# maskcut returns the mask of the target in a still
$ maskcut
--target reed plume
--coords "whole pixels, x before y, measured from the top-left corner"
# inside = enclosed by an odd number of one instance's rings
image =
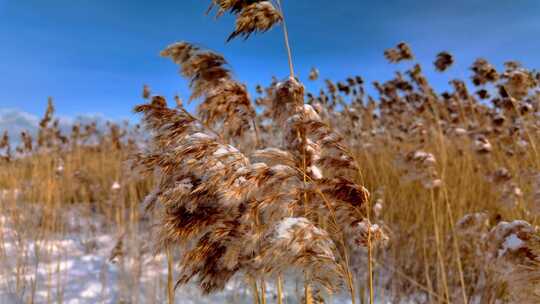
[[[254,278],[276,277],[292,269],[303,272],[305,280],[330,292],[338,289],[347,275],[347,246],[358,247],[366,245],[372,230],[371,225],[364,217],[368,191],[351,179],[359,170],[352,154],[348,151],[342,138],[323,122],[316,111],[309,105],[304,104],[304,87],[293,78],[277,83],[270,93],[269,116],[282,133],[281,148],[269,148],[256,151],[250,156],[230,144],[213,130],[212,126],[238,126],[230,123],[242,117],[241,112],[248,108],[252,119],[254,112],[245,88],[230,78],[230,71],[224,68],[224,57],[184,42],[170,45],[162,54],[180,65],[182,74],[191,80],[192,98],[203,98],[196,118],[178,104],[176,109],[169,109],[164,97],[154,96],[150,102],[136,107],[134,111],[142,113],[146,127],[154,135],[148,151],[139,155],[136,161],[145,171],[157,175],[158,181],[154,190],[144,202],[150,207],[157,206],[163,210],[160,248],[183,244],[184,252],[180,264],[181,274],[177,284],[185,284],[196,279],[204,293],[221,290],[234,275],[241,274]],[[325,214],[333,214],[329,222],[317,220]],[[229,133],[228,139],[241,136],[241,132]],[[383,239],[385,234],[378,230],[373,235]],[[284,253],[277,258],[275,254],[278,249]],[[343,233],[352,241],[346,242]],[[316,270],[325,267],[325,273]],[[333,171],[325,175],[323,170]]]
[[[154,103],[138,106],[135,110],[145,114],[144,119],[148,127],[155,131],[156,135],[153,139],[153,151],[140,156],[138,162],[152,172],[158,167],[160,174],[156,189],[146,201],[151,205],[159,202],[164,208],[160,243],[165,247],[174,244],[184,244],[185,251],[181,263],[181,274],[178,284],[184,284],[196,278],[202,290],[207,293],[222,289],[235,273],[243,273],[257,278],[264,274],[271,276],[285,271],[290,267],[313,269],[313,280],[331,288],[337,287],[315,270],[317,265],[336,263],[328,235],[312,226],[301,225],[304,237],[285,239],[284,235],[273,237],[283,221],[295,214],[300,207],[296,198],[301,175],[294,168],[283,164],[271,166],[261,163],[253,163],[236,148],[220,142],[218,137],[198,123],[196,119],[182,109],[168,109],[159,97],[154,97]],[[282,259],[278,264],[276,260],[269,261],[271,254],[266,251],[279,246],[317,246],[318,239],[322,240],[320,254],[303,259],[299,258],[315,248],[288,252],[291,257]],[[305,234],[311,230],[315,235]]]
[[[198,108],[201,120],[208,126],[223,129],[223,134],[228,138],[241,137],[243,133],[256,127],[253,123],[255,111],[245,85],[233,79],[229,70],[225,67],[227,63],[221,55],[208,51],[201,50],[200,48],[186,42],[179,42],[169,46],[161,52],[162,56],[171,58],[177,64],[181,66],[181,74],[190,80],[190,86],[193,90],[190,100],[201,98],[202,100]]]
[[[415,58],[410,47],[407,43],[403,42],[400,42],[396,47],[391,49],[387,49],[384,53],[384,54],[388,61],[392,63],[396,63],[407,60],[411,60]]]
[[[280,12],[274,6],[271,1],[252,0],[248,1],[244,0],[213,0],[209,9],[209,12],[216,5],[218,8],[217,16],[219,17],[228,11],[235,15],[236,15],[236,22],[235,29],[226,40],[229,41],[239,36],[243,36],[246,40],[252,34],[258,32],[265,32],[271,29],[273,26],[282,22],[283,18]]]
[[[454,59],[452,55],[450,53],[446,52],[443,51],[438,54],[434,64],[437,70],[441,72],[445,71],[454,63]]]

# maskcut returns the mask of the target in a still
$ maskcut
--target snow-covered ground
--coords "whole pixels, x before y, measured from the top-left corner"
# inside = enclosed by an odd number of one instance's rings
[[[13,219],[7,215],[0,215],[0,304],[35,303],[66,303],[70,304],[119,303],[166,303],[167,267],[166,258],[162,255],[152,255],[150,233],[122,238],[123,254],[111,261],[111,253],[117,248],[120,232],[107,230],[99,218],[88,219],[82,212],[67,212],[66,232],[62,234],[40,236],[30,230],[40,231],[29,224],[15,223]],[[195,285],[180,286],[175,293],[176,303],[253,303],[253,298],[245,282],[238,278],[228,285],[225,291],[209,296],[202,296]],[[302,293],[302,287],[290,279],[285,288],[286,298],[284,303],[297,303]],[[268,303],[277,303],[274,286],[269,283],[267,297]],[[351,303],[344,297],[335,297],[331,303]]]
[[[96,303],[142,303],[165,302],[167,270],[166,260],[163,255],[141,254],[137,257],[128,256],[117,258],[115,263],[109,260],[111,252],[117,243],[117,239],[112,233],[80,231],[67,233],[62,236],[49,236],[45,239],[35,240],[24,239],[24,231],[17,231],[6,216],[0,217],[2,241],[0,265],[0,304],[25,303],[32,299],[34,303],[67,303],[71,304]],[[251,297],[239,285],[231,284],[225,292],[208,297],[202,297],[194,286],[180,287],[176,293],[177,303],[237,303]]]

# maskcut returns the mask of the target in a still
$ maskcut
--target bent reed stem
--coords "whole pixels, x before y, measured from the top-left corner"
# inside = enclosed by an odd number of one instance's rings
[[[288,32],[287,25],[285,19],[284,13],[282,7],[281,0],[276,0],[277,6],[281,14],[283,19],[282,18],[283,25],[282,25],[284,36],[285,46],[287,51],[289,68],[290,70],[290,77],[294,79],[295,75],[292,57],[292,53],[290,45]]]

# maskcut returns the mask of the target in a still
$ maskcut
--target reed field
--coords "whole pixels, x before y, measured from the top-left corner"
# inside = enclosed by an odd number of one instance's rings
[[[228,40],[245,38],[271,30],[283,30],[290,69],[289,74],[249,89],[221,54],[185,41],[174,42],[161,51],[161,56],[179,66],[179,74],[189,82],[190,100],[160,95],[149,86],[142,87],[140,100],[132,103],[141,123],[75,123],[69,131],[60,129],[52,98],[45,105],[38,133],[23,132],[17,139],[5,132],[0,138],[0,303],[368,303],[540,303],[540,73],[509,59],[501,71],[481,57],[470,64],[470,79],[448,79],[452,89],[441,93],[433,88],[423,71],[430,69],[443,73],[455,63],[453,55],[442,50],[429,66],[420,66],[415,59],[413,47],[404,42],[383,51],[389,65],[409,61],[408,69],[397,70],[391,81],[365,83],[360,74],[337,80],[326,79],[313,67],[308,81],[325,81],[319,92],[308,92],[295,73],[284,14],[278,1],[213,0],[209,15],[232,14],[237,20]],[[367,87],[374,88],[377,94],[367,94]],[[188,101],[197,107],[187,111]]]

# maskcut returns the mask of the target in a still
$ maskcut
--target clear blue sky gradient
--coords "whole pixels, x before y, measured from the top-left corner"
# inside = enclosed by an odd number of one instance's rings
[[[143,83],[149,84],[154,92],[170,97],[177,93],[184,98],[189,96],[185,81],[177,75],[177,67],[168,60],[158,56],[160,50],[170,43],[180,40],[194,42],[224,54],[238,79],[253,87],[256,83],[268,84],[272,76],[285,77],[288,71],[281,30],[277,28],[266,34],[254,36],[248,41],[236,40],[225,44],[226,37],[234,27],[232,17],[217,19],[204,15],[210,0],[0,0],[0,108],[14,108],[36,114],[43,112],[47,96],[54,96],[60,115],[100,112],[113,119],[131,117],[131,108],[139,102]],[[322,77],[338,80],[354,74],[362,75],[368,82],[389,79],[395,69],[408,65],[390,65],[384,60],[383,51],[401,41],[409,42],[434,85],[442,91],[450,78],[464,78],[470,75],[468,68],[476,57],[485,57],[500,67],[506,60],[515,59],[532,68],[540,67],[540,0],[392,0],[378,1],[356,0],[339,1],[319,0],[283,0],[290,33],[296,67],[303,81],[313,65],[320,69]],[[447,74],[436,73],[431,64],[436,54],[445,49],[455,55],[457,63]],[[319,84],[308,84],[313,89]]]

